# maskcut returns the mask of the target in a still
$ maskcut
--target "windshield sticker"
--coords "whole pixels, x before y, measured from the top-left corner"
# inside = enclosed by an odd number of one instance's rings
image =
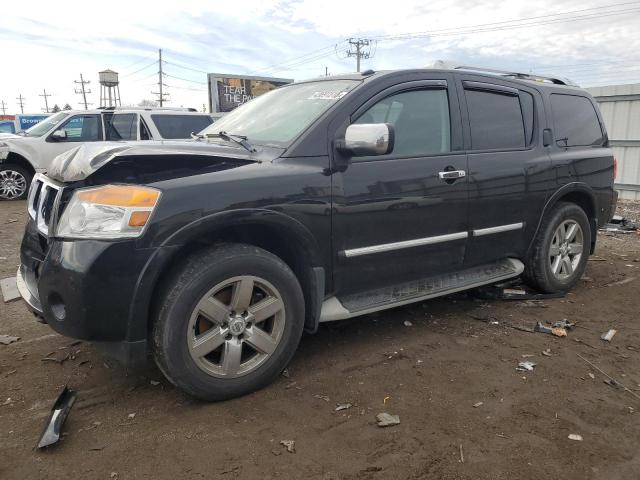
[[[337,100],[341,98],[348,93],[345,91],[315,91],[307,100]]]

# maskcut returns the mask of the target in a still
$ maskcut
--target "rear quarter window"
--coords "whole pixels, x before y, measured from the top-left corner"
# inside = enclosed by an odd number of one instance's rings
[[[602,130],[594,106],[589,98],[577,95],[557,94],[551,94],[550,99],[555,132],[556,143],[561,147],[588,146],[598,146],[603,144],[604,138]]]
[[[198,133],[213,123],[212,118],[208,115],[192,115],[170,114],[152,114],[151,117],[163,139],[183,139],[190,138],[191,133]]]

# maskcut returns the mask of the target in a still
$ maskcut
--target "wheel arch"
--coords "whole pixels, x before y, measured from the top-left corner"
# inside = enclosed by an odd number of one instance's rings
[[[10,151],[5,159],[0,164],[10,164],[22,166],[28,170],[32,176],[36,173],[35,169],[29,160],[25,157],[19,153],[12,151]]]
[[[163,289],[163,281],[171,276],[173,271],[182,264],[181,260],[187,256],[220,243],[244,243],[259,247],[281,258],[292,270],[300,282],[305,300],[305,330],[314,333],[317,327],[321,305],[324,298],[326,266],[323,262],[316,240],[308,229],[298,221],[282,213],[266,210],[251,210],[247,209],[223,212],[199,219],[183,227],[168,238],[156,251],[147,263],[138,280],[134,297],[131,307],[128,337],[132,339],[147,338],[154,315],[153,307]]]
[[[589,222],[591,233],[590,255],[595,250],[597,230],[597,215],[595,194],[592,188],[587,184],[575,182],[565,185],[556,191],[549,199],[545,205],[539,220],[534,234],[528,248],[529,253],[537,237],[544,218],[555,206],[559,202],[564,202],[573,203],[581,207],[587,216]]]

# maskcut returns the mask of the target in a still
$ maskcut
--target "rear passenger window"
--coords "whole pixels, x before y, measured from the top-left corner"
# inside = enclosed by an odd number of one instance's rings
[[[154,114],[150,116],[163,139],[185,139],[190,138],[191,133],[198,133],[213,123],[212,118],[208,115],[204,115]]]
[[[425,89],[407,91],[392,95],[380,101],[371,107],[355,120],[355,124],[389,123],[394,126],[395,136],[394,148],[391,155],[405,157],[443,153],[450,151],[450,124],[448,98],[446,89]]]
[[[574,95],[556,94],[552,94],[550,97],[555,130],[555,135],[556,143],[562,147],[602,145],[603,141],[603,133],[594,107],[592,103],[588,98]]]
[[[113,114],[107,123],[107,140],[112,140],[116,141],[121,140],[137,140],[137,135],[136,114],[130,113],[132,114]]]
[[[524,148],[527,143],[525,139],[525,129],[519,96],[505,93],[480,90],[474,90],[466,89],[465,94],[469,115],[472,149],[477,150]],[[532,132],[533,120],[530,127]]]

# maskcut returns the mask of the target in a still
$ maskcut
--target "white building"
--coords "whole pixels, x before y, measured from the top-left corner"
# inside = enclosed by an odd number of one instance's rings
[[[609,136],[610,144],[613,148],[618,167],[615,185],[622,199],[640,200],[640,83],[636,84],[603,86],[587,88],[599,104]]]

